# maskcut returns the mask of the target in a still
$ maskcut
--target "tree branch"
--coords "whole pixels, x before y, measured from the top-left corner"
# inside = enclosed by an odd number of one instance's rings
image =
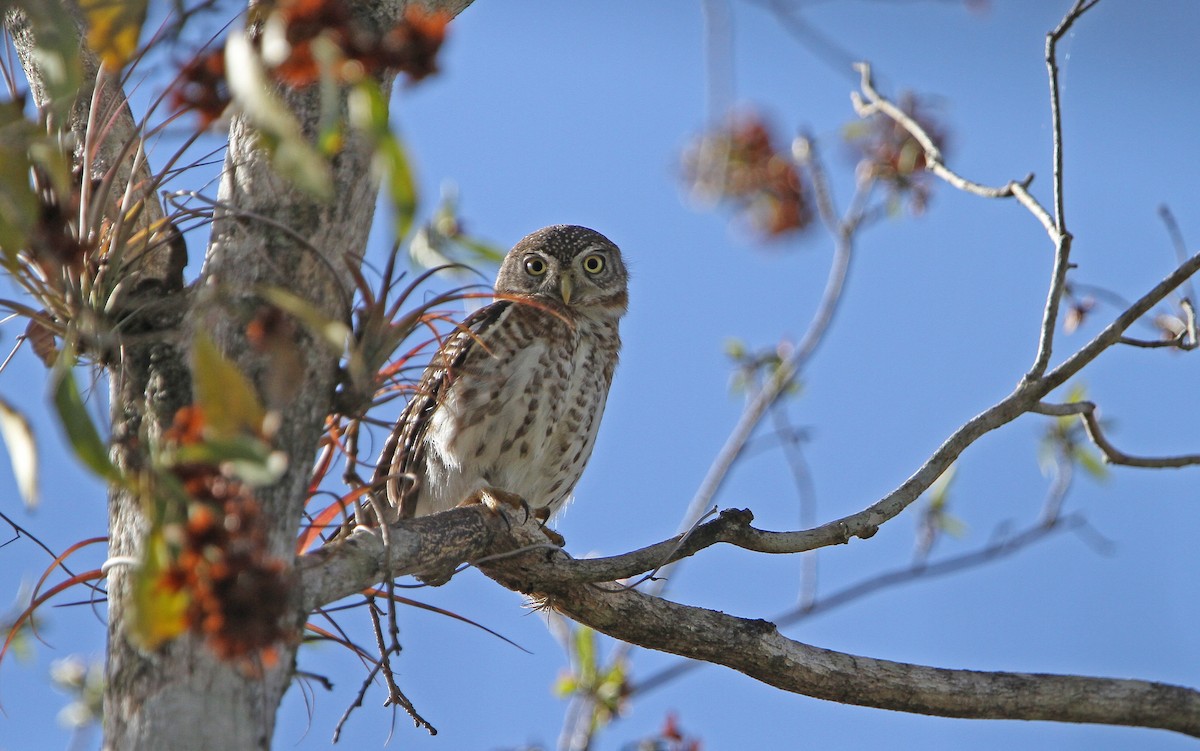
[[[1077,0],[1054,30],[1047,34],[1045,57],[1049,78],[1053,141],[1054,231],[1051,236],[1055,246],[1054,263],[1049,290],[1044,308],[1041,329],[1035,362],[1026,375],[1026,379],[1039,378],[1047,371],[1052,354],[1054,333],[1057,326],[1058,313],[1066,284],[1066,278],[1070,265],[1071,235],[1066,226],[1063,193],[1063,150],[1061,104],[1056,53],[1057,43],[1078,18],[1095,4],[1097,0]]]
[[[1088,401],[1080,401],[1060,404],[1039,403],[1032,409],[1039,413],[1054,416],[1061,416],[1079,415],[1083,423],[1088,437],[1101,452],[1106,462],[1117,465],[1147,468],[1178,468],[1200,464],[1200,454],[1190,454],[1160,457],[1141,457],[1128,454],[1116,448],[1105,436],[1096,413],[1098,408],[1095,403]]]
[[[1068,530],[1078,530],[1086,524],[1085,518],[1078,514],[1054,518],[1048,523],[1041,521],[1015,534],[999,536],[981,548],[930,563],[921,562],[876,574],[823,596],[811,599],[772,618],[772,622],[781,628],[793,625],[815,615],[847,605],[875,592],[891,588],[901,584],[935,578],[970,569],[1010,556],[1054,534]],[[629,690],[632,696],[655,690],[707,663],[684,659],[660,669],[637,681]]]
[[[504,586],[532,596],[574,620],[613,637],[640,646],[726,666],[779,689],[830,701],[931,715],[983,719],[1017,719],[1124,725],[1165,729],[1200,737],[1200,692],[1188,688],[1144,681],[1042,674],[950,670],[875,659],[818,648],[783,637],[773,624],[675,603],[615,585],[581,584],[561,576],[562,567],[571,565],[562,552],[528,552],[479,565],[482,571]],[[541,543],[542,534],[534,521],[523,523],[515,516],[468,508],[399,523],[391,529],[398,548],[409,544],[408,537],[435,536],[445,544],[437,550],[425,545],[423,561],[466,560],[480,550],[499,553]],[[374,583],[367,579],[349,581],[339,578],[348,571],[344,560],[383,556],[376,532],[360,527],[348,541],[303,557],[297,569],[307,605],[336,591],[354,591]],[[359,570],[381,571],[380,560]],[[405,561],[392,560],[397,571],[405,567]]]

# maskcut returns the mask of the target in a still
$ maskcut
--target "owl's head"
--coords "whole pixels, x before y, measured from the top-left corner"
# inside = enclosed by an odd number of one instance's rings
[[[501,266],[496,284],[496,292],[502,294],[528,296],[542,302],[580,312],[623,314],[627,304],[627,273],[618,247],[598,232],[584,227],[572,225],[554,225],[537,231],[525,237],[508,252]]]

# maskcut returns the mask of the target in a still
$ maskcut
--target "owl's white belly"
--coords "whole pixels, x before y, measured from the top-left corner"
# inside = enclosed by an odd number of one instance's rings
[[[490,383],[477,377],[469,379],[479,385],[472,389],[460,388],[462,381],[449,388],[425,435],[425,471],[416,514],[421,515],[454,507],[482,488],[491,487],[519,495],[534,509],[548,507],[553,512],[567,501],[592,451],[604,407],[611,376],[600,363],[604,360],[590,343],[592,332],[568,331],[565,339],[531,342],[526,346],[493,355],[489,368],[471,367],[473,373],[489,372]]]

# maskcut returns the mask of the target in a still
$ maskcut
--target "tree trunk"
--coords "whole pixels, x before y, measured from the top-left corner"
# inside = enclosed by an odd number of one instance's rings
[[[307,301],[323,316],[348,321],[353,292],[350,268],[360,264],[373,216],[378,186],[370,176],[371,147],[364,139],[352,134],[332,163],[334,199],[325,204],[277,175],[249,122],[234,118],[204,269],[187,306],[158,323],[167,333],[156,342],[127,347],[110,374],[115,461],[128,470],[141,460],[144,437],[162,433],[180,407],[191,402],[191,373],[185,357],[192,327],[199,325],[209,331],[220,349],[260,386],[265,360],[246,343],[245,328],[259,304],[256,288],[275,285]],[[216,658],[201,640],[188,634],[151,653],[138,648],[128,639],[126,607],[132,568],[117,564],[108,571],[109,619],[103,747],[122,750],[265,749],[271,745],[277,708],[293,676],[298,636],[305,617],[298,592],[287,620],[296,640],[278,646],[278,660],[258,674]],[[292,344],[304,355],[274,446],[288,456],[288,468],[279,483],[255,493],[266,521],[269,552],[291,564],[315,448],[333,395],[337,358],[297,326]],[[115,490],[110,497],[109,560],[139,560],[148,525],[137,496]],[[39,106],[47,104],[33,34],[19,12],[7,17]],[[103,103],[122,110],[101,154],[118,162],[125,142],[136,137],[135,123],[114,84]],[[316,134],[320,102],[315,88],[280,91],[307,137]],[[359,0],[351,10],[370,28],[388,28],[401,16],[407,0]],[[73,109],[72,128],[82,142],[98,67],[95,55],[81,46],[87,82]],[[422,4],[457,14],[472,0],[431,0]],[[160,277],[162,265],[156,258],[138,268],[142,277]],[[82,29],[77,5],[66,0],[62,3]],[[157,201],[149,199],[146,215],[163,216]],[[391,76],[381,83],[390,92]],[[100,171],[113,161],[93,165]]]

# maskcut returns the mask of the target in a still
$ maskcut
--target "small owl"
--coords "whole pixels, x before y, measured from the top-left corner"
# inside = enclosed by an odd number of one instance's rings
[[[600,233],[580,226],[560,225],[540,229],[522,240],[507,253],[496,280],[496,301],[469,316],[442,342],[382,451],[374,483],[385,488],[387,504],[395,518],[429,514],[477,499],[479,491],[521,499],[544,521],[568,500],[592,452],[620,349],[619,322],[627,308],[627,273],[618,248]]]

